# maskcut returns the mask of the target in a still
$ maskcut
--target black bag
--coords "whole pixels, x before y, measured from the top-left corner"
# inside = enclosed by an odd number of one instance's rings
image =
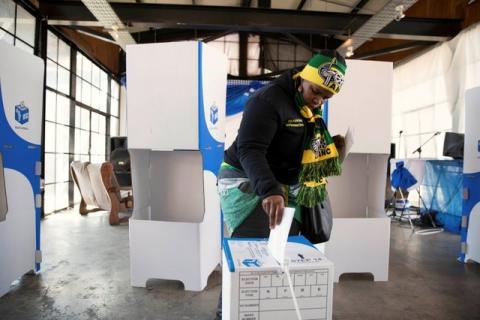
[[[311,243],[316,244],[326,242],[329,240],[333,224],[332,215],[332,211],[328,197],[327,195],[324,201],[311,208],[301,206],[301,215],[302,219],[301,230],[301,234],[311,242]]]

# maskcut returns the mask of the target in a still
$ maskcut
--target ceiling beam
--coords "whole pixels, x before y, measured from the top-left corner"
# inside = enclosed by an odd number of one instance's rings
[[[129,25],[162,28],[187,28],[210,29],[233,29],[242,31],[296,32],[322,34],[343,34],[343,28],[351,19],[352,15],[341,13],[305,11],[258,8],[234,7],[177,5],[122,3],[110,3],[123,22]],[[45,0],[40,2],[40,11],[50,19],[59,22],[67,20],[82,22],[84,25],[86,21],[96,21],[92,14],[87,10],[81,2],[74,1]],[[351,28],[357,28],[368,19],[370,15],[358,15],[358,22]]]
[[[359,54],[355,54],[353,57],[356,59],[367,59],[382,55],[395,53],[404,51],[409,50],[414,48],[423,47],[430,45],[432,45],[436,42],[414,41],[416,42],[412,42],[404,44],[394,46],[380,49]]]
[[[351,14],[358,14],[358,12],[370,1],[368,0],[360,0],[355,7],[355,8],[352,9]]]
[[[96,38],[100,40],[107,41],[114,43],[115,43],[115,41],[111,35],[105,32],[98,31],[94,29],[88,27],[80,26],[70,26],[70,28],[75,30],[86,35],[88,35]]]
[[[352,31],[356,30],[369,19],[371,15],[325,12],[235,7],[201,6],[123,3],[111,3],[114,10],[123,22],[128,26],[161,28],[180,29],[227,30],[253,32],[270,32],[327,35],[344,35],[348,31],[344,29],[355,16],[355,21],[350,27]],[[460,31],[462,21],[458,19],[435,19],[406,17],[399,22],[392,22],[379,33],[388,34],[415,35],[449,37],[453,37]],[[66,23],[64,21],[73,21],[84,24],[88,21],[97,21],[81,2],[72,1],[45,0],[40,2],[40,10],[48,17],[50,22]]]
[[[306,0],[300,0],[300,1],[297,7],[297,10],[302,10],[306,2]]]

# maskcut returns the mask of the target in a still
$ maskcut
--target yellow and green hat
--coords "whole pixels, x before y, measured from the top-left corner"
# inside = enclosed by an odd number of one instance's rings
[[[343,57],[338,52],[331,50],[323,50],[311,58],[308,63],[298,75],[302,78],[315,84],[334,94],[338,93],[342,87],[347,66]]]

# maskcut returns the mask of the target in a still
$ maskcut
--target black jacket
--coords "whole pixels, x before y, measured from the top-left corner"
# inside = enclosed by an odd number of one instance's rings
[[[262,199],[271,195],[283,195],[281,184],[291,185],[298,183],[298,179],[307,127],[306,122],[300,114],[294,102],[294,96],[296,91],[295,82],[292,78],[295,70],[290,70],[268,85],[256,92],[249,100],[246,105],[237,138],[229,149],[225,151],[225,162],[244,171],[250,180],[254,190]]]

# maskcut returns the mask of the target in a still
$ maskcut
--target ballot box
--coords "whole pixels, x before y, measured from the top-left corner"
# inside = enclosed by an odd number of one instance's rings
[[[285,252],[285,267],[282,268],[269,252],[266,239],[250,239],[228,238],[224,239],[223,253],[222,292],[222,312],[223,320],[289,320],[298,319],[292,293],[295,295],[302,319],[332,319],[333,279],[333,264],[316,248],[302,236],[289,237]],[[292,288],[288,285],[290,277]]]

